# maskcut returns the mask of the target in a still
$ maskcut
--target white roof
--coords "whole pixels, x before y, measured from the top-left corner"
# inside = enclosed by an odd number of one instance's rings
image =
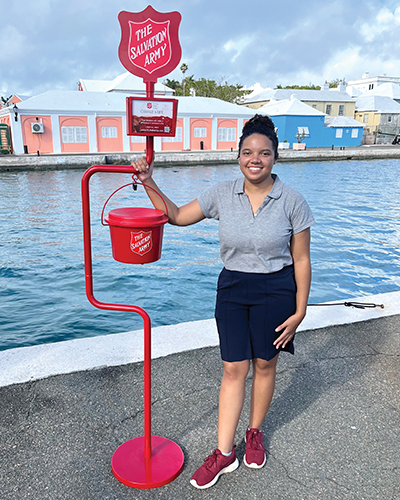
[[[81,79],[80,83],[84,91],[95,92],[113,92],[117,91],[121,92],[143,94],[146,92],[146,86],[142,78],[140,78],[128,72],[125,72],[117,77],[113,80],[93,80]],[[155,82],[155,93],[160,94],[172,94],[173,90],[159,82]]]
[[[260,85],[259,81],[252,86],[248,89],[244,88],[243,90],[249,90],[253,91],[251,93],[244,96],[245,99],[251,99],[260,93],[265,91],[268,90],[274,90],[270,88],[264,88]]]
[[[19,107],[20,113],[26,112],[37,113],[51,112],[60,113],[74,113],[77,115],[84,115],[88,113],[97,113],[125,115],[126,111],[126,98],[132,95],[121,92],[88,92],[64,90],[51,90],[44,93],[28,99],[20,103]],[[257,110],[213,98],[197,97],[173,97],[178,99],[178,115],[206,115],[210,117],[214,115],[233,117],[251,118]]]
[[[129,72],[126,72],[113,80],[106,90],[107,92],[118,91],[122,91],[128,93],[132,91],[137,92],[145,92],[146,86],[142,78],[134,75]],[[174,91],[160,82],[155,82],[155,93],[160,93],[167,94],[171,95]]]
[[[331,92],[328,90],[319,90],[276,89],[272,90],[266,90],[257,94],[257,95],[251,98],[245,98],[245,104],[263,101],[270,101],[271,99],[280,100],[288,99],[293,95],[301,101],[312,101],[316,102],[320,101],[327,102],[352,102],[354,101],[347,92]]]
[[[373,111],[379,113],[389,113],[396,114],[400,113],[400,105],[395,101],[389,97],[385,96],[378,96],[372,95],[368,94],[364,94],[357,98],[356,103],[356,111],[360,112],[363,111]]]
[[[292,96],[292,98],[283,100],[273,100],[261,107],[257,109],[257,112],[265,113],[271,116],[291,115],[302,116],[325,116],[325,114],[316,109],[315,109],[296,98]]]
[[[175,99],[178,99],[178,114],[183,114],[192,115],[198,113],[198,114],[219,115],[228,115],[246,118],[250,118],[255,115],[258,110],[256,110],[214,98],[202,97],[187,97],[179,96]]]
[[[327,116],[325,119],[325,125],[328,127],[364,127],[364,125],[360,122],[350,117],[342,116]]]
[[[362,93],[363,92],[354,86],[350,86],[349,84],[346,88],[346,92],[351,96],[349,97],[355,98],[359,97]]]
[[[96,80],[80,79],[79,82],[83,90],[83,91],[96,92],[105,92],[109,85],[110,85],[111,81],[100,80]]]
[[[384,83],[369,91],[364,94],[365,95],[371,95],[384,96],[389,97],[393,99],[400,99],[400,86],[399,84],[391,83]]]

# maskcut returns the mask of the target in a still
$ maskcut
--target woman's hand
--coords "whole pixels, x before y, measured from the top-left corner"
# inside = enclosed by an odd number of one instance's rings
[[[152,177],[153,170],[154,166],[154,159],[152,162],[150,166],[149,166],[145,157],[140,157],[137,161],[133,161],[131,162],[131,166],[137,171],[137,175],[140,181],[144,182]]]
[[[278,326],[275,330],[277,333],[282,332],[280,336],[274,341],[273,345],[275,345],[277,349],[281,348],[285,348],[287,343],[291,341],[294,337],[297,329],[300,324],[304,319],[305,315],[300,314],[296,313],[288,318],[285,322]]]
[[[287,343],[294,338],[296,331],[306,314],[307,304],[310,287],[311,279],[310,246],[310,228],[308,228],[292,236],[291,243],[291,251],[293,259],[295,280],[296,284],[296,312],[280,325],[276,328],[276,332],[281,334],[273,343],[277,349],[285,347]]]

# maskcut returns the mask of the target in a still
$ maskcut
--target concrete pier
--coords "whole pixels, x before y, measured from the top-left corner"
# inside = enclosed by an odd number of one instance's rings
[[[3,380],[0,389],[0,480],[2,500],[30,499],[35,500],[195,500],[199,499],[250,500],[396,500],[400,489],[400,452],[398,444],[400,437],[400,337],[399,292],[371,297],[361,297],[358,301],[381,303],[386,307],[364,310],[334,306],[311,310],[306,323],[296,337],[296,355],[282,354],[279,360],[275,395],[263,427],[267,458],[266,466],[259,470],[249,469],[242,464],[245,451],[244,437],[249,415],[249,400],[247,396],[235,439],[240,466],[236,471],[222,476],[214,487],[204,491],[194,489],[189,483],[190,477],[217,445],[218,394],[222,371],[214,328],[208,321],[162,328],[153,335],[154,356],[152,367],[152,434],[172,439],[182,448],[185,458],[183,473],[170,484],[154,490],[135,490],[121,484],[112,476],[111,457],[120,444],[143,434],[143,364],[139,350],[127,335],[138,338],[138,345],[142,343],[141,333],[122,334],[125,338],[110,336],[105,345],[100,337],[0,352],[0,363]],[[50,374],[47,363],[59,367],[57,374]],[[247,383],[248,394],[252,376],[250,372]]]

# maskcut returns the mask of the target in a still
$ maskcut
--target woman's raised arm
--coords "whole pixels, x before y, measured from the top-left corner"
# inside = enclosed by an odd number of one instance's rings
[[[146,184],[149,188],[145,188],[148,196],[155,208],[159,209],[165,213],[165,208],[164,204],[158,195],[154,191],[160,194],[168,208],[169,223],[173,225],[185,226],[197,223],[205,218],[197,199],[194,200],[180,207],[179,207],[164,194],[157,185],[152,177],[154,162],[149,166],[145,158],[143,157],[138,160],[131,163],[132,167],[138,172],[137,176],[142,183]]]

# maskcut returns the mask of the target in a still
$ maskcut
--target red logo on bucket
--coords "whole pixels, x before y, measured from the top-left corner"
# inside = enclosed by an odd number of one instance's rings
[[[152,247],[152,231],[146,232],[142,231],[140,232],[131,232],[131,238],[130,245],[131,251],[137,254],[142,256],[151,251]]]
[[[147,107],[148,109],[152,109],[152,103],[148,102],[150,103],[147,103]]]

